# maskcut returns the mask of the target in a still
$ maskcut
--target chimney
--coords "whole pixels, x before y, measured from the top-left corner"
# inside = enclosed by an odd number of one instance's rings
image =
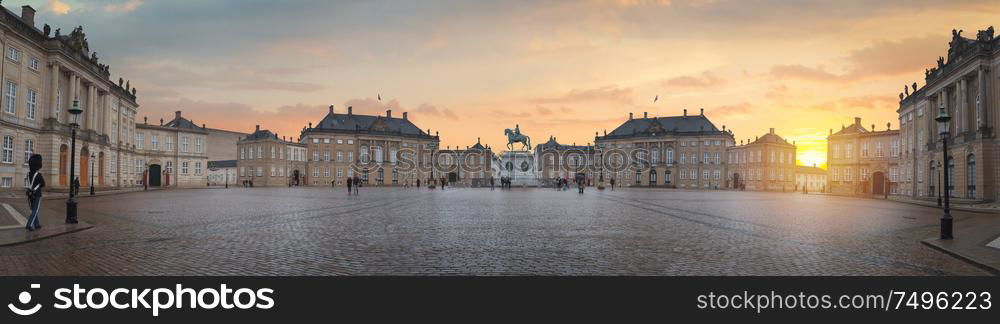
[[[390,110],[386,110],[386,117],[388,118],[392,118],[391,112],[392,112],[391,108]]]
[[[329,114],[334,114],[334,105],[329,105]]]
[[[686,117],[687,115],[687,109],[683,109],[683,116]]]
[[[260,130],[260,126],[258,125],[260,124],[256,125],[255,130],[255,132],[259,132]]]
[[[703,116],[704,116],[704,108],[700,108],[700,115]]]
[[[175,119],[180,119],[182,115],[182,112],[180,111],[176,111],[175,114]]]
[[[203,129],[207,128],[205,123],[203,123],[202,127]]]
[[[348,109],[348,115],[352,115],[352,106],[349,106]]]
[[[403,116],[403,120],[408,120],[408,112],[403,112],[402,115]]]
[[[160,126],[163,126],[164,121],[162,117],[160,120]]]
[[[633,113],[631,112],[630,111],[628,120],[632,120],[633,118]]]
[[[644,118],[643,116],[644,120],[646,118],[648,118],[648,112],[644,112]]]
[[[312,129],[312,124],[310,121],[308,124],[308,128],[311,129]]]
[[[775,128],[770,128],[769,132],[770,134],[774,134],[775,132]]]
[[[858,117],[853,118],[855,119],[855,125],[859,126],[860,128],[861,124],[861,119],[862,118]]]
[[[29,5],[25,5],[23,6],[22,7],[22,11],[21,16],[22,20],[30,26],[34,27],[34,19],[36,11],[36,10]]]

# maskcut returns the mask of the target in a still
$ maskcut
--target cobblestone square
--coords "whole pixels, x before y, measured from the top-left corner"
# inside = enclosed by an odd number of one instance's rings
[[[362,188],[360,196],[347,196],[344,188],[245,188],[166,190],[80,198],[80,219],[97,225],[92,229],[16,246],[0,248],[0,275],[782,275],[985,275],[989,273],[920,244],[920,240],[937,235],[940,210],[883,200],[791,193],[660,190],[589,190],[583,195],[551,189],[491,190],[478,188],[438,190],[387,188]],[[959,228],[965,219],[996,215],[954,212]],[[60,200],[48,200],[46,213],[63,213]]]

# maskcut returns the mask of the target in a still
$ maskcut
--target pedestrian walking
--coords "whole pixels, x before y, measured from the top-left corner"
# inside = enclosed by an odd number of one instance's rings
[[[79,178],[78,176],[73,179],[72,186],[71,191],[72,189],[74,196],[79,195],[79,191],[80,185]]]
[[[421,180],[418,178],[416,181],[416,185],[418,188],[419,190],[421,185]]]
[[[26,193],[28,197],[31,214],[26,224],[26,230],[31,231],[41,228],[39,217],[40,209],[40,204],[42,196],[42,190],[45,186],[45,182],[43,176],[39,171],[42,166],[42,156],[38,154],[34,154],[29,157],[29,170],[27,177],[29,181],[26,189]]]
[[[615,185],[615,179],[613,178],[610,179],[611,190],[614,191]]]
[[[495,181],[494,177],[491,176],[490,181],[490,187],[492,192],[495,188],[495,184],[494,181]]]
[[[351,179],[350,177],[346,179],[346,184],[348,195],[351,195],[352,191],[352,177]]]
[[[354,179],[354,191],[355,195],[358,195],[359,193],[359,189],[361,186],[361,182],[359,177],[356,176],[352,179]]]

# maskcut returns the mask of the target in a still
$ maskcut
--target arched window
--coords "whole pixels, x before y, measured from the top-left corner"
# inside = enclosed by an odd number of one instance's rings
[[[396,148],[392,148],[390,149],[389,158],[389,162],[392,163],[396,163],[397,161],[397,150]]]
[[[657,183],[657,173],[655,169],[653,169],[649,171],[649,185],[651,186],[655,186]]]
[[[967,170],[966,174],[967,186],[967,198],[976,198],[975,169],[975,158],[974,154],[969,154],[967,157]]]
[[[667,148],[666,153],[666,163],[669,164],[673,164],[674,162],[674,152],[672,148]]]
[[[360,159],[361,163],[367,163],[369,160],[369,153],[368,148],[366,145],[362,145],[360,149]]]

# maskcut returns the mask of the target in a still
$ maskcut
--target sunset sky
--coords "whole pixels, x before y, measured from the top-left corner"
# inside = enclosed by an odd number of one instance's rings
[[[405,110],[419,127],[441,132],[442,146],[471,146],[478,137],[498,150],[506,143],[502,130],[517,123],[538,144],[555,135],[561,143],[582,145],[593,141],[594,131],[613,130],[631,113],[657,116],[680,115],[683,107],[695,114],[701,107],[716,125],[734,129],[738,143],[776,128],[779,134],[799,145],[798,158],[801,164],[826,163],[825,138],[830,128],[837,130],[858,115],[866,125],[899,127],[895,111],[903,84],[923,83],[923,72],[945,53],[953,28],[966,30],[963,35],[974,37],[976,31],[1000,22],[1000,8],[995,1],[750,1],[746,0],[494,1],[306,1],[63,0],[7,1],[2,4],[17,14],[24,3],[38,9],[36,25],[49,24],[68,33],[75,25],[83,25],[92,49],[111,67],[112,80],[122,76],[138,89],[141,117],[171,119],[174,110],[210,127],[249,132],[257,125],[296,138],[302,127],[323,117],[330,103],[343,113],[350,104],[358,113],[383,114],[388,105],[396,116]]]

